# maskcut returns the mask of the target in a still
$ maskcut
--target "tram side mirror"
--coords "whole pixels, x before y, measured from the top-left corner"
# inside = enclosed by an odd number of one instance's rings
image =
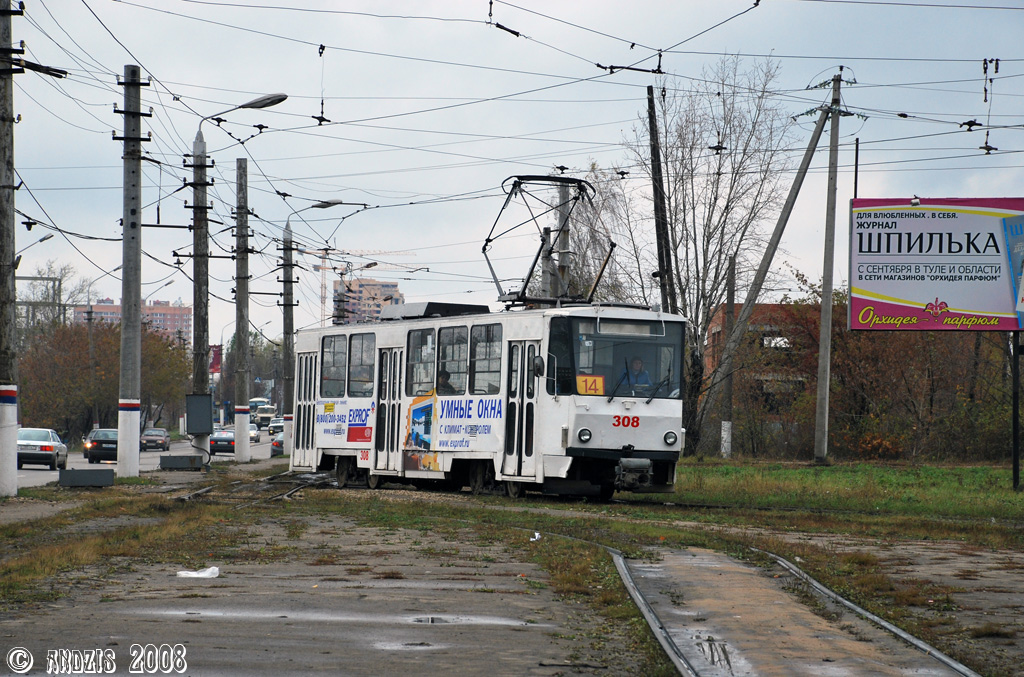
[[[545,366],[544,359],[540,356],[535,356],[533,362],[533,371],[535,376],[539,377],[543,377],[545,374]]]

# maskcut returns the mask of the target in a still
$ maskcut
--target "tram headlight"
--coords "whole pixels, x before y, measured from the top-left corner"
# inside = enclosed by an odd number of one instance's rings
[[[582,428],[578,431],[577,436],[580,442],[584,443],[588,443],[592,437],[592,431],[586,428]]]
[[[665,433],[663,438],[666,445],[673,446],[677,443],[678,439],[677,434],[673,431],[669,431]]]

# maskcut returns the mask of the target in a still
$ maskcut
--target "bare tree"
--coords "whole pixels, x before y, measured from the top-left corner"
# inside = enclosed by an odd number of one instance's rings
[[[647,248],[652,244],[644,238],[645,231],[640,225],[641,213],[620,177],[592,163],[585,179],[597,189],[592,201],[582,201],[574,212],[570,224],[570,247],[572,254],[569,284],[570,295],[586,295],[597,278],[612,241],[616,247],[611,263],[604,272],[594,296],[595,301],[636,303],[646,305],[652,303],[651,283],[636,272],[642,270]]]
[[[791,118],[779,105],[772,87],[778,75],[778,66],[772,61],[760,61],[746,71],[739,57],[725,57],[709,68],[686,89],[673,89],[664,81],[659,102],[659,129],[663,158],[672,267],[680,313],[688,318],[687,387],[684,419],[690,451],[697,448],[710,402],[703,394],[711,375],[705,373],[705,339],[713,313],[724,300],[729,257],[735,256],[741,281],[745,270],[750,270],[761,256],[766,228],[776,217],[786,194],[785,170],[791,166],[790,139]],[[638,164],[650,176],[650,141],[644,114],[629,144]],[[648,271],[657,269],[656,258],[648,247],[646,265]]]

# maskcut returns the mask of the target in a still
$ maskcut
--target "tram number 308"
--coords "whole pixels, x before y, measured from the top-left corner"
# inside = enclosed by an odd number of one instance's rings
[[[640,417],[636,416],[631,417],[627,416],[613,416],[613,421],[612,426],[615,427],[638,428],[640,425]]]

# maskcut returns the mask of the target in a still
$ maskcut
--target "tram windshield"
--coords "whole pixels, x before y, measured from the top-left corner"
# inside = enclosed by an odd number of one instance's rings
[[[608,397],[628,396],[661,399],[678,399],[680,395],[681,364],[683,351],[683,324],[679,322],[643,321],[603,318],[578,318],[558,317],[551,320],[547,375],[547,389],[550,394]]]

